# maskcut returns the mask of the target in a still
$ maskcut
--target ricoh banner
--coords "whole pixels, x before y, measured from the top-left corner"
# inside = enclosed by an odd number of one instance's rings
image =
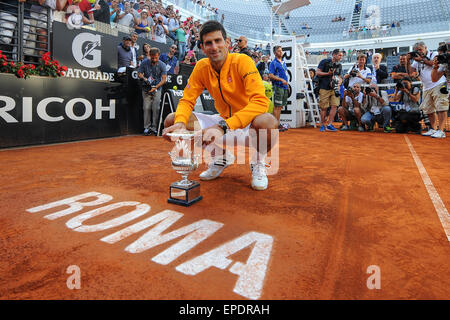
[[[0,91],[0,148],[70,141],[95,138],[118,136],[128,133],[128,110],[125,99],[120,95],[120,84],[102,82],[60,78],[32,77],[28,79],[19,79],[12,75],[0,74],[0,83],[2,83]]]
[[[296,38],[289,36],[280,36],[275,38],[272,48],[279,44],[282,48],[283,52],[283,59],[286,64],[288,76],[289,90],[288,102],[286,107],[282,109],[280,122],[284,123],[289,124],[290,127],[296,127],[297,121],[297,114],[296,112],[297,104],[295,88],[296,78]],[[271,59],[274,61],[275,57],[272,49],[271,55]]]
[[[65,77],[86,80],[109,81],[114,81],[114,76],[117,70],[117,48],[126,34],[119,32],[117,37],[88,29],[77,29],[69,30],[65,23],[53,22],[53,42],[54,44],[53,57],[62,64],[69,67]],[[161,51],[161,53],[169,51],[169,47],[165,44],[160,43],[150,40],[139,38],[137,42],[138,55],[142,54],[142,48],[144,43],[148,43],[153,47],[158,47]]]

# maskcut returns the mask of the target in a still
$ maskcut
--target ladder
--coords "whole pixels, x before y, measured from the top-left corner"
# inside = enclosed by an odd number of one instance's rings
[[[361,23],[362,9],[362,4],[363,0],[356,0],[355,3],[355,8],[357,4],[361,6],[361,10],[358,12],[353,11],[353,12],[350,23],[349,28],[359,28]]]
[[[296,87],[296,92],[303,92],[305,96],[307,107],[302,107],[306,113],[306,122],[316,128],[318,123],[321,123],[320,109],[318,103],[317,98],[314,93],[314,89],[313,82],[310,76],[309,71],[308,65],[304,49],[301,44],[297,44],[296,65],[296,72],[297,76]]]

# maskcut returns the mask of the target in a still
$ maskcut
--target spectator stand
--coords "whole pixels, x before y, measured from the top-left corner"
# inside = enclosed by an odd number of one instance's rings
[[[32,9],[30,3],[17,2],[14,4],[4,2],[0,4],[0,49],[7,58],[7,60],[16,63],[21,62],[29,64],[37,64],[39,59],[45,53],[50,51],[51,31],[51,9],[43,6],[39,12],[35,9],[38,5]],[[41,33],[36,32],[39,30]]]

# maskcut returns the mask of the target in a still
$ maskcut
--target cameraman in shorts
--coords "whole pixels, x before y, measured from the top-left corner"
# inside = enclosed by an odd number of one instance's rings
[[[343,126],[341,127],[341,131],[346,131],[350,130],[348,125],[348,121],[355,120],[358,122],[358,131],[365,132],[361,122],[361,119],[363,111],[361,108],[363,104],[364,95],[361,91],[361,85],[356,82],[353,86],[344,92],[344,98],[341,106],[338,110],[340,116],[343,121]]]
[[[320,62],[316,74],[319,80],[319,84],[320,92],[319,90],[320,99],[319,106],[321,110],[321,125],[320,132],[329,131],[334,132],[338,131],[333,125],[332,123],[336,114],[337,108],[340,104],[340,85],[342,82],[342,65],[339,63],[344,55],[339,49],[335,49],[332,53],[332,59],[325,59]],[[327,122],[327,115],[327,110],[331,105],[331,108]]]
[[[390,126],[392,115],[392,110],[389,104],[389,100],[387,92],[384,90],[379,90],[378,86],[374,84],[364,89],[364,102],[366,111],[362,117],[361,121],[363,128],[367,125],[369,131],[373,131],[374,125],[376,121],[380,127],[382,126],[385,133],[391,133],[393,129]]]
[[[410,131],[421,134],[421,125],[420,123],[421,117],[419,105],[420,97],[420,89],[416,86],[412,86],[412,80],[408,77],[404,77],[401,81],[397,83],[394,96],[394,101],[399,103],[398,108],[396,111],[395,127],[396,133],[407,133]]]
[[[414,51],[408,54],[408,58],[414,60],[409,69],[409,75],[414,78],[418,75],[423,85],[423,100],[420,109],[429,117],[432,129],[421,135],[426,136],[430,136],[434,138],[445,138],[446,136],[444,130],[447,119],[449,107],[448,94],[445,75],[443,75],[435,81],[432,80],[432,72],[435,64],[433,61],[438,54],[437,52],[429,52],[424,42],[417,42],[414,46]],[[439,120],[439,127],[437,127],[437,116]]]

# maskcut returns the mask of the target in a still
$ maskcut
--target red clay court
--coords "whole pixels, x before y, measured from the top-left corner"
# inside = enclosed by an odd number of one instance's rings
[[[250,188],[250,170],[248,165],[232,165],[218,180],[201,182],[203,200],[187,209],[167,203],[169,185],[181,177],[171,169],[168,154],[172,146],[160,137],[130,136],[98,140],[0,150],[2,185],[0,201],[2,231],[0,235],[0,299],[339,299],[448,299],[450,295],[450,217],[447,210],[450,206],[450,140],[428,138],[416,135],[347,132],[320,133],[318,129],[290,129],[280,135],[280,167],[277,175],[269,177],[269,189],[260,193]],[[111,200],[51,220],[44,217],[69,208],[66,204],[45,210],[30,209],[91,192],[112,196]],[[179,213],[178,218],[130,232],[130,227],[166,210]],[[210,235],[201,230],[173,238],[163,236],[200,221],[216,227]],[[66,284],[69,275],[66,271],[73,264],[81,269],[81,289],[69,290]],[[380,289],[368,289],[369,266],[379,266]],[[144,215],[111,228],[115,218],[123,217],[139,206]],[[118,202],[134,202],[113,210],[96,211],[99,215],[79,216],[86,212]],[[114,244],[99,240],[121,231]],[[203,165],[189,177],[197,181]],[[85,203],[99,198],[93,196],[78,201]],[[235,244],[234,252],[229,246]]]

